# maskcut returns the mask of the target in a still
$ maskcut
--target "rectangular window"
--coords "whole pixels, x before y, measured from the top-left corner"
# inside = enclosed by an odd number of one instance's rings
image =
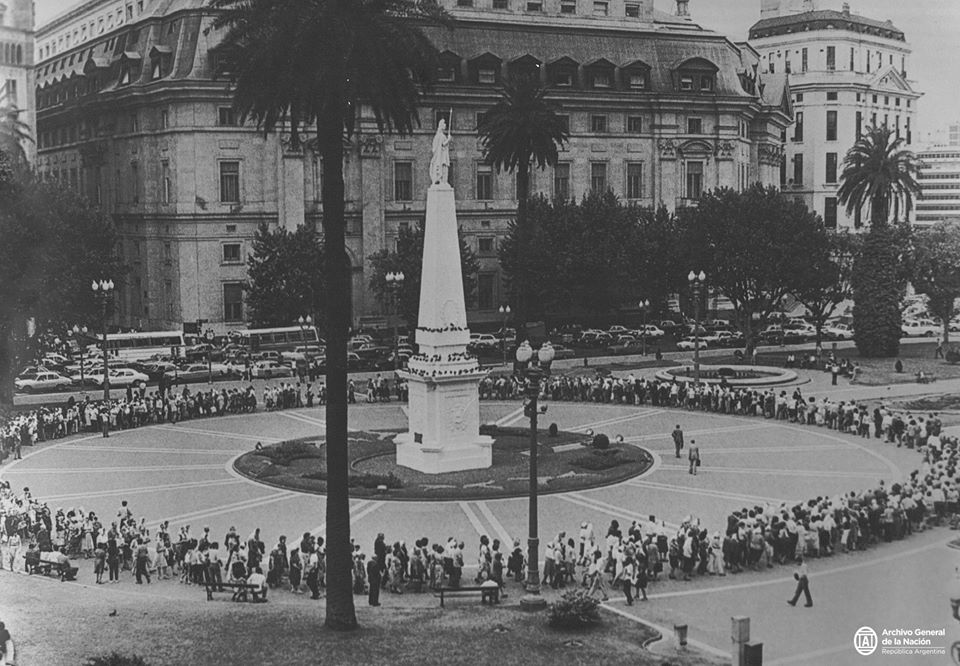
[[[626,129],[628,134],[638,134],[642,133],[642,116],[628,116]]]
[[[495,238],[483,237],[478,239],[478,254],[482,256],[490,256],[495,254]]]
[[[448,130],[452,129],[450,121],[451,109],[435,109],[434,115],[435,119],[434,126],[435,129],[439,127],[440,120],[444,120],[446,122]]]
[[[607,115],[591,115],[591,131],[595,133],[603,133],[607,132]]]
[[[837,111],[827,111],[826,116],[826,140],[831,141],[837,140]]]
[[[595,162],[591,164],[591,187],[593,191],[600,193],[604,192],[607,188],[607,164],[603,162]]]
[[[593,14],[600,16],[607,16],[609,8],[609,3],[605,1],[595,1],[593,4]]]
[[[836,92],[828,92],[827,91],[826,96],[827,101],[837,101],[838,99],[838,93]]]
[[[137,163],[133,162],[130,166],[131,202],[135,204],[139,203],[139,168]]]
[[[838,201],[836,197],[825,197],[824,214],[824,224],[826,228],[835,229],[837,226],[837,217]]]
[[[526,4],[526,10],[529,12],[538,12],[542,11],[543,5],[542,0],[529,0]]]
[[[688,162],[685,164],[686,170],[686,198],[691,199],[699,199],[703,192],[703,183],[704,167],[703,162]]]
[[[223,287],[224,315],[225,321],[235,322],[243,320],[243,291],[241,283],[225,283]]]
[[[496,70],[492,68],[478,68],[478,83],[483,84],[492,84],[496,83]]]
[[[164,109],[160,111],[160,129],[165,129],[169,128],[169,114],[168,110]]]
[[[224,203],[240,203],[240,163],[237,161],[221,161],[219,164],[220,186],[220,201]]]
[[[808,72],[808,48],[802,48],[801,53],[801,72]]]
[[[640,12],[640,8],[638,4],[632,3],[625,3],[625,16],[632,18],[639,18]]]
[[[612,72],[605,70],[601,70],[592,72],[592,82],[594,88],[609,88],[611,85],[611,76]]]
[[[129,117],[129,124],[131,133],[137,133],[139,130],[138,113],[131,113]]]
[[[456,78],[456,69],[453,67],[442,66],[438,68],[437,80],[441,82],[455,82]]]
[[[496,273],[480,273],[478,276],[477,288],[478,302],[478,309],[483,310],[492,310],[494,307],[495,299]]]
[[[394,167],[394,201],[412,201],[413,180],[412,167],[412,162],[405,161],[403,162],[395,162]]]
[[[639,199],[643,197],[643,164],[639,162],[631,162],[627,164],[626,183],[626,197],[629,199]]]
[[[164,280],[164,305],[167,319],[173,319],[174,314],[173,291],[173,287],[172,280]]]
[[[826,49],[826,69],[829,71],[835,71],[836,67],[836,50],[834,46],[828,46]]]
[[[797,93],[796,96],[796,102],[801,104],[804,100],[804,94],[802,93]]]
[[[223,263],[239,263],[241,260],[241,243],[227,243],[222,245]]]
[[[793,138],[792,140],[795,142],[803,142],[803,112],[795,112],[795,124]]]
[[[700,75],[700,91],[712,91],[714,87],[714,79],[712,75]]]
[[[803,154],[798,154],[794,156],[794,168],[793,181],[794,185],[803,185]]]
[[[472,7],[473,5],[473,0],[457,0],[457,6],[460,7]]]
[[[633,71],[629,73],[629,87],[633,90],[644,90],[647,86],[647,78],[644,72]]]
[[[166,204],[170,204],[172,197],[172,185],[170,168],[168,161],[161,161],[161,203]]]
[[[862,132],[862,124],[863,116],[861,111],[857,111],[855,117],[855,138],[860,139]]]
[[[826,183],[836,183],[837,181],[838,153],[826,153]]]
[[[687,133],[692,134],[702,134],[702,119],[698,117],[689,117],[687,120]]]
[[[17,81],[13,79],[7,79],[5,86],[5,96],[8,104],[13,107],[18,107],[19,104],[18,100]]]
[[[680,89],[684,91],[693,91],[693,75],[681,75],[680,82]]]
[[[493,0],[493,9],[508,9],[508,0]]]
[[[476,112],[476,121],[475,128],[478,129],[482,126],[485,118],[485,112]]]
[[[570,171],[571,165],[568,163],[559,163],[555,166],[554,179],[554,197],[559,200],[566,200],[570,199]]]
[[[476,200],[493,200],[493,170],[491,165],[485,164],[478,164],[476,170]]]
[[[907,145],[911,145],[912,141],[911,122],[910,118],[906,118],[905,123],[905,131],[906,137],[905,141]]]
[[[784,62],[785,68],[785,73],[792,73],[792,68],[791,61],[789,58],[789,52],[788,50],[785,56],[785,64]]]
[[[169,265],[172,261],[172,244],[169,242],[164,242],[163,247],[163,257],[165,264]]]
[[[780,183],[781,187],[786,186],[787,182],[787,173],[786,160],[781,158],[780,165]]]
[[[561,14],[575,14],[577,6],[576,0],[561,0],[560,9]]]
[[[223,126],[237,126],[237,117],[233,107],[218,107],[218,125]]]
[[[849,54],[849,70],[854,72],[855,68],[855,51],[854,47],[850,47]]]

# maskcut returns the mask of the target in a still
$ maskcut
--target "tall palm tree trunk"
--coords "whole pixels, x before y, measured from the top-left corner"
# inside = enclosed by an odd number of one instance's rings
[[[515,301],[514,308],[514,326],[516,330],[516,345],[520,344],[526,337],[526,325],[532,310],[531,296],[526,286],[521,282],[513,284],[513,292]],[[528,222],[526,213],[528,207],[530,174],[529,173],[529,161],[520,161],[517,166],[516,173],[517,201],[518,199],[516,224],[522,229],[527,229]]]
[[[350,527],[348,471],[347,410],[347,342],[350,324],[350,268],[345,249],[342,118],[334,107],[318,119],[318,137],[321,149],[324,174],[322,194],[324,237],[326,256],[325,264],[328,306],[327,325],[327,361],[326,380],[328,391],[326,414],[327,500],[326,508],[327,596],[325,626],[337,630],[350,630],[357,627],[352,588],[352,554],[350,544]]]

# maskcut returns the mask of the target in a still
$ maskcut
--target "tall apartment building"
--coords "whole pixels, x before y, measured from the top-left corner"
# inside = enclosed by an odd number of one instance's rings
[[[749,30],[749,43],[760,53],[761,68],[770,73],[787,72],[794,104],[795,122],[784,137],[786,158],[780,178],[781,187],[821,215],[828,227],[859,227],[864,211],[850,217],[838,203],[837,192],[844,156],[867,127],[884,125],[889,127],[910,146],[917,135],[916,121],[917,99],[921,96],[908,76],[911,51],[903,32],[889,21],[880,21],[852,13],[846,2],[839,11],[818,9],[814,0],[762,0],[761,18]]]
[[[422,127],[409,136],[380,136],[372,118],[362,114],[345,159],[347,242],[352,275],[353,320],[365,326],[384,322],[387,306],[374,298],[368,286],[371,254],[394,246],[400,230],[424,219],[432,136],[439,118],[452,119],[451,181],[455,188],[460,226],[481,263],[477,291],[468,307],[470,322],[499,320],[498,307],[508,299],[496,249],[516,213],[515,179],[483,162],[476,136],[477,119],[498,100],[499,84],[512,72],[531,72],[554,87],[551,95],[569,122],[571,137],[556,168],[533,174],[533,190],[550,196],[579,198],[591,189],[611,189],[624,199],[652,207],[663,201],[670,209],[691,204],[705,188],[779,182],[783,132],[793,119],[785,75],[760,73],[758,52],[699,26],[689,17],[686,0],[678,0],[674,14],[657,11],[650,0],[442,0],[457,20],[456,30],[428,30],[442,54],[439,81],[419,109]],[[215,79],[224,31],[210,30],[213,18],[205,0],[89,0],[39,29],[37,78],[41,172],[86,193],[113,214],[122,235],[124,256],[133,269],[119,298],[122,325],[172,329],[184,321],[207,319],[219,330],[244,326],[245,312],[241,286],[257,224],[291,227],[310,221],[322,229],[321,164],[309,148],[291,152],[282,133],[266,136],[238,122],[226,84]]]
[[[34,90],[34,9],[32,0],[0,0],[0,106],[11,106],[20,109],[19,119],[28,125],[32,133],[36,127],[36,120]],[[25,141],[23,145],[29,160],[33,161],[35,154],[35,143]]]
[[[955,145],[930,148],[916,152],[920,167],[917,179],[921,192],[915,201],[915,227],[931,226],[941,222],[960,223],[960,150]]]

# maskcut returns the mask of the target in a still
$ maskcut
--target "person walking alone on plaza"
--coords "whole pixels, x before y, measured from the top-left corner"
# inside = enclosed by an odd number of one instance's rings
[[[636,566],[632,557],[628,556],[624,561],[618,577],[621,582],[627,605],[633,605],[633,589],[636,583]]]
[[[587,595],[592,597],[596,591],[602,593],[602,601],[607,601],[609,598],[607,593],[605,577],[605,564],[603,554],[600,550],[596,550],[593,555],[593,561],[589,568],[589,573],[591,577],[591,582]]]
[[[695,440],[691,440],[688,456],[689,462],[689,474],[697,475],[697,468],[700,466],[701,462],[699,447],[696,445]]]
[[[671,435],[674,441],[676,458],[681,458],[681,451],[684,445],[684,438],[683,431],[678,423]]]
[[[794,573],[794,577],[797,582],[796,589],[793,598],[787,601],[788,605],[795,606],[802,592],[805,597],[805,607],[812,607],[813,605],[811,594],[809,588],[809,574],[807,566],[802,556],[797,556],[797,566]]]
[[[367,575],[369,586],[368,602],[370,606],[380,606],[379,598],[381,585],[381,570],[377,555],[373,555],[367,563]]]

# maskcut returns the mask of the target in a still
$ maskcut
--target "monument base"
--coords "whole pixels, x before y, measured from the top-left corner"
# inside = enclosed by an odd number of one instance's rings
[[[492,449],[493,441],[491,437],[477,435],[475,441],[465,442],[458,442],[452,445],[445,445],[438,443],[416,442],[413,433],[408,432],[395,437],[397,464],[425,473],[432,474],[487,468],[492,467]]]

